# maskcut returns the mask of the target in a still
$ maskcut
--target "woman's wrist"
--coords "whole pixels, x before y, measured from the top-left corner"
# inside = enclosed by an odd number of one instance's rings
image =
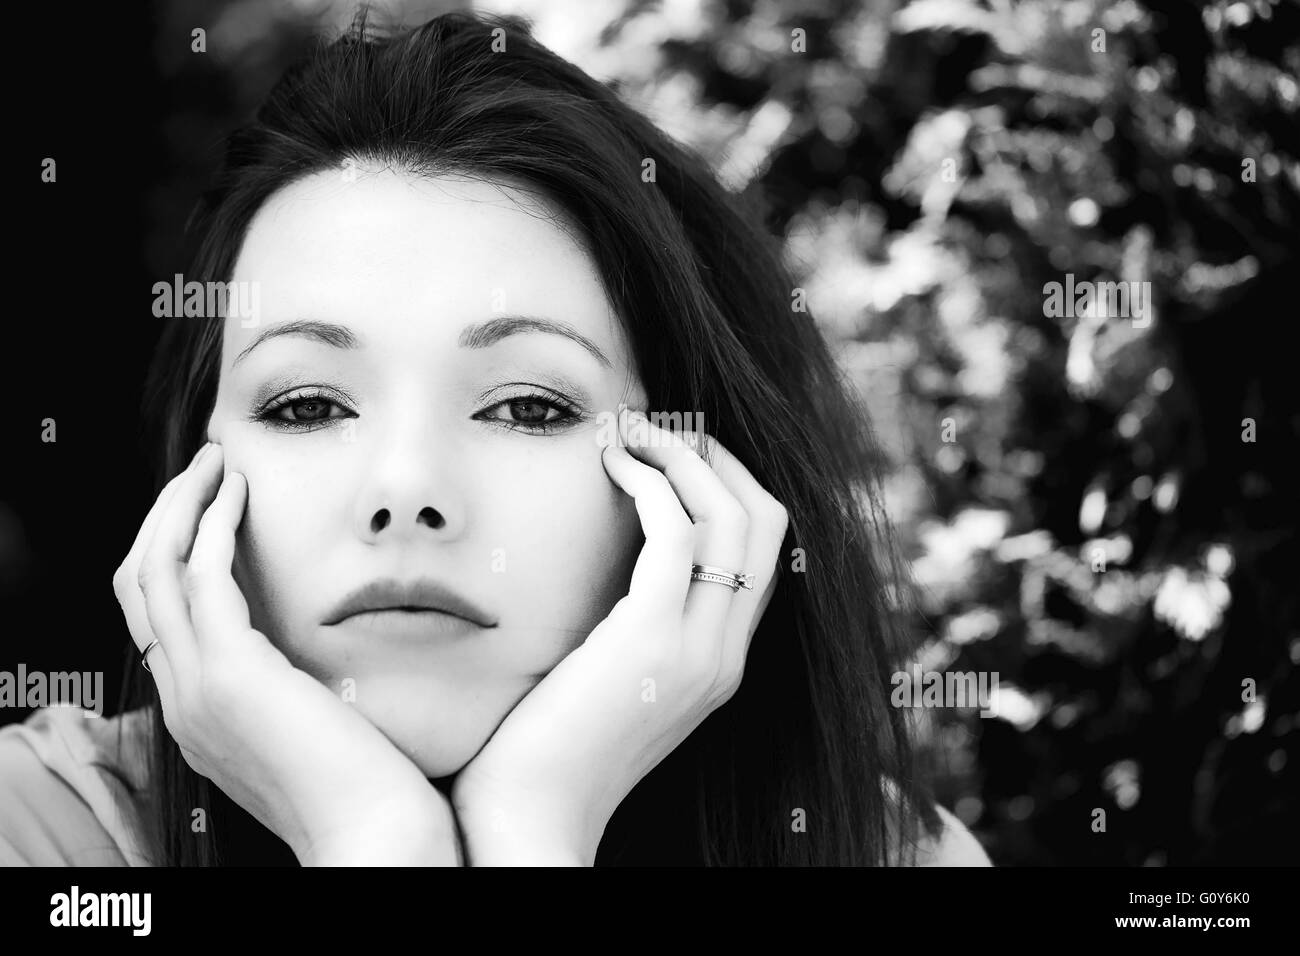
[[[592,866],[592,861],[584,859],[583,855],[565,843],[549,839],[543,834],[510,834],[479,831],[466,834],[465,842],[466,866],[480,867],[503,866],[528,866],[571,867]]]
[[[541,813],[534,807],[523,811],[506,802],[490,798],[466,799],[462,790],[456,790],[453,798],[457,824],[462,834],[465,866],[593,866],[597,840],[589,839],[560,823],[562,816]]]
[[[430,801],[405,812],[395,814],[388,808],[355,826],[313,841],[296,855],[303,866],[465,866],[464,856],[454,822],[445,803]]]

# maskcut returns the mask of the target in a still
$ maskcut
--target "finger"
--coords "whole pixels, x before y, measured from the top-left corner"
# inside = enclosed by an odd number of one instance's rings
[[[143,651],[154,639],[154,634],[148,620],[144,596],[139,586],[138,578],[141,559],[156,529],[159,518],[168,506],[185,472],[171,479],[159,495],[137,534],[135,542],[114,577],[114,590],[124,615],[129,631],[138,650]]]
[[[184,586],[185,568],[202,513],[214,496],[221,473],[223,456],[220,446],[210,444],[183,478],[159,524],[140,568],[140,584],[144,594],[148,619],[155,635],[165,645],[174,673],[192,673],[196,647]]]
[[[750,520],[746,554],[755,575],[753,590],[740,589],[732,606],[732,617],[727,626],[727,652],[732,660],[742,665],[748,651],[749,643],[773,595],[777,582],[777,571],[789,522],[787,509],[761,485],[737,458],[712,436],[702,435],[699,440],[702,454],[722,482],[746,510]]]
[[[145,518],[123,563],[138,568],[140,562],[152,540],[162,515],[166,512],[170,502],[185,476],[191,471],[207,447],[206,443],[195,455],[183,470],[171,478],[160,492]]]
[[[249,610],[245,599],[232,574],[236,533],[243,516],[247,500],[247,484],[243,474],[231,472],[224,477],[216,496],[201,518],[188,563],[190,616],[200,650],[217,650],[215,646],[230,641],[251,628]]]
[[[187,468],[172,478],[162,489],[144,520],[128,553],[115,573],[113,581],[114,589],[134,643],[141,652],[156,638],[147,616],[144,596],[139,587],[139,570],[142,559],[152,541],[161,517],[166,511],[182,480],[199,456],[198,452]]]
[[[633,498],[645,540],[632,573],[629,597],[643,612],[660,618],[667,616],[679,618],[684,606],[694,545],[694,527],[665,476],[653,468],[635,460],[624,448],[612,443],[602,450],[602,462],[612,481]]]
[[[642,413],[627,414],[623,432],[630,454],[663,472],[694,524],[696,532],[692,563],[717,567],[740,573],[751,571],[746,565],[748,517],[742,505],[709,466],[683,438],[652,424]],[[719,642],[736,592],[730,587],[716,583],[691,580],[684,615],[687,628],[696,640],[716,635]]]
[[[148,672],[152,677],[158,692],[159,700],[165,716],[171,715],[173,703],[176,699],[175,692],[175,678],[170,661],[164,647],[161,643],[150,651],[147,658],[148,662]]]

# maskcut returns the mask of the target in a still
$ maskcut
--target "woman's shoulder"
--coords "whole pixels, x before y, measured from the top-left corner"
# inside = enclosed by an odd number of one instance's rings
[[[927,836],[918,844],[916,866],[992,866],[990,859],[979,842],[964,824],[948,810],[936,803],[935,808],[942,824],[941,832],[936,836]]]
[[[915,844],[915,856],[906,860],[910,866],[992,866],[990,859],[979,842],[969,830],[955,815],[938,803],[933,803],[939,825],[936,832],[931,833],[921,820],[917,821],[918,833]],[[889,808],[888,821],[889,840],[892,847],[898,834],[902,796],[895,782],[887,776],[881,779]],[[899,858],[895,852],[891,852],[891,858],[897,863]]]
[[[131,711],[113,718],[94,717],[77,708],[57,706],[38,709],[22,722],[0,727],[0,865],[149,865],[144,835],[149,717],[147,710]]]

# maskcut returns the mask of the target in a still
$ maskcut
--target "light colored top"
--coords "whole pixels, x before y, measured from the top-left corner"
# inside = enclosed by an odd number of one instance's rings
[[[943,824],[943,830],[938,841],[926,841],[919,847],[916,866],[964,866],[988,867],[993,865],[981,844],[959,819],[941,805],[936,803],[936,809]]]
[[[0,727],[0,866],[154,866],[147,835],[147,749],[151,717],[145,708],[111,718],[86,718],[78,707],[49,707],[35,711],[25,722]],[[941,806],[937,807],[945,827],[941,839],[919,849],[918,866],[989,866],[989,860],[979,843],[960,821]]]
[[[55,706],[35,710],[24,722],[0,727],[0,865],[67,866],[152,866],[145,820],[147,766],[150,714],[141,708],[113,718],[88,718],[80,708]]]

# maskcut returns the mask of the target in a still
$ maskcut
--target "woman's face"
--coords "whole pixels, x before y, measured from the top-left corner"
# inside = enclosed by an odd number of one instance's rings
[[[455,178],[422,178],[391,171],[316,174],[279,191],[259,210],[246,235],[231,281],[256,284],[259,309],[255,322],[230,315],[225,324],[219,388],[208,436],[225,447],[226,468],[246,475],[249,493],[234,569],[256,626],[298,666],[350,701],[431,778],[454,774],[471,759],[517,702],[595,627],[625,592],[642,538],[633,503],[604,472],[596,433],[622,401],[644,409],[646,398],[619,321],[590,259],[534,198],[517,188]],[[379,580],[432,582],[473,606],[478,623],[436,612],[379,611],[338,620],[342,600],[362,586]]]

